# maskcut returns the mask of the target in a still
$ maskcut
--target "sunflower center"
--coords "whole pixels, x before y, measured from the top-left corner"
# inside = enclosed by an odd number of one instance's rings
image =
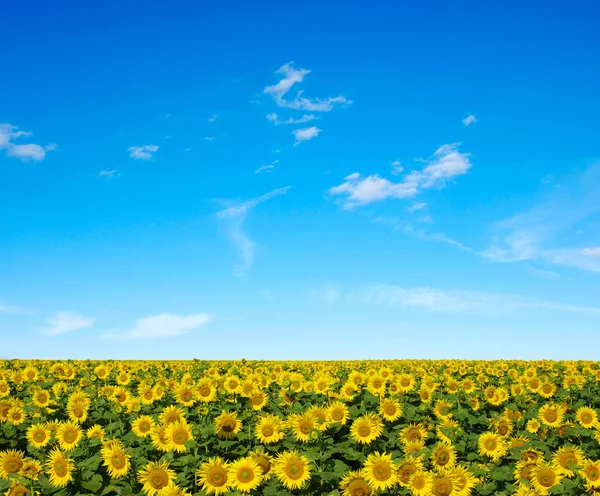
[[[332,419],[336,421],[339,421],[343,419],[343,413],[339,410],[333,410],[331,414]]]
[[[309,434],[312,429],[312,425],[308,422],[302,422],[299,427],[300,431],[304,434]]]
[[[440,452],[439,454],[438,452],[437,460],[438,464],[443,465],[447,464],[449,461],[449,454],[446,452]]]
[[[148,432],[151,428],[150,424],[147,422],[141,422],[138,426],[139,431],[143,433],[144,433]]]
[[[370,426],[366,425],[361,425],[358,430],[358,434],[362,437],[367,437],[371,434],[371,430]]]
[[[262,432],[263,436],[266,437],[270,437],[274,434],[274,430],[272,426],[268,425],[264,426],[263,425]]]
[[[349,483],[347,489],[352,496],[371,496],[371,491],[367,483],[360,479],[358,480],[354,480]]]
[[[287,476],[295,480],[301,478],[304,472],[304,467],[302,463],[295,461],[293,461],[288,463],[285,470]]]
[[[435,482],[433,490],[433,494],[437,496],[446,496],[450,494],[453,490],[452,484],[448,480],[444,478]]]
[[[149,480],[154,489],[160,490],[167,485],[168,481],[167,474],[162,471],[155,471],[152,475]]]
[[[112,458],[112,462],[113,466],[117,468],[117,469],[122,468],[123,468],[124,464],[124,460],[123,459],[120,455],[114,454]]]
[[[179,431],[174,434],[173,439],[176,444],[184,444],[188,437],[187,432],[183,431]]]
[[[36,442],[40,443],[42,442],[46,439],[46,435],[44,431],[36,431],[33,436],[33,438]]]
[[[395,414],[396,412],[396,407],[392,404],[386,406],[385,410],[387,414],[387,415],[391,416]]]
[[[581,419],[582,423],[587,424],[589,424],[593,422],[593,418],[591,414],[589,412],[585,412],[581,415]]]
[[[391,468],[387,463],[379,463],[374,466],[372,471],[375,478],[380,481],[385,481],[389,479],[392,475]]]
[[[485,441],[485,448],[490,451],[494,451],[497,447],[497,443],[495,439],[489,439]]]
[[[593,466],[591,467],[590,467],[586,470],[587,478],[592,481],[597,481],[600,477],[600,470]]]
[[[539,473],[537,478],[540,484],[545,487],[550,487],[554,484],[556,477],[556,476],[553,471],[545,469],[544,469],[539,472]]]
[[[206,386],[202,386],[204,387],[200,388],[200,395],[204,397],[208,397],[210,395],[211,391],[210,387]]]
[[[224,474],[223,474],[221,470],[210,473],[208,476],[209,482],[210,480],[211,485],[215,486],[220,487],[224,485],[226,481],[226,478]]]
[[[66,464],[59,460],[59,461],[55,462],[54,466],[54,470],[56,474],[60,477],[65,477],[68,473]]]
[[[252,481],[254,478],[254,473],[252,469],[248,468],[242,468],[238,473],[238,478],[241,482],[246,483]]]
[[[221,429],[225,432],[233,432],[235,428],[235,424],[230,420],[226,420],[222,425]]]
[[[545,419],[550,422],[554,422],[557,420],[558,416],[556,412],[552,410],[550,410],[545,413]]]
[[[77,434],[73,431],[66,431],[63,436],[64,441],[68,443],[72,443],[76,440],[77,436]]]
[[[6,468],[6,472],[9,473],[15,473],[19,471],[22,465],[20,461],[16,460],[9,460],[5,466]]]
[[[425,479],[421,477],[418,477],[413,480],[413,486],[414,488],[419,490],[424,488],[426,484],[426,480]]]

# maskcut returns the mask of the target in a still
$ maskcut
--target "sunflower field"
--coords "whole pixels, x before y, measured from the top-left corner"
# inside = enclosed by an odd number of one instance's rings
[[[267,362],[259,361],[34,361],[0,360],[0,495],[136,495],[159,496],[210,495],[322,495],[341,496],[398,495],[431,496],[585,494],[600,494],[600,428],[597,412],[600,401],[600,362],[436,361]]]

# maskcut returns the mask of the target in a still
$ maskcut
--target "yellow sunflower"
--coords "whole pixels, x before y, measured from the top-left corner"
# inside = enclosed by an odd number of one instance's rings
[[[150,435],[152,430],[155,426],[155,422],[153,418],[147,415],[142,415],[134,420],[131,425],[132,430],[136,436],[141,437],[146,437]]]
[[[72,449],[76,447],[80,440],[82,435],[81,431],[79,427],[75,422],[71,421],[66,421],[59,424],[59,425],[56,431],[56,437],[59,443],[62,450],[67,451]]]
[[[125,451],[124,447],[119,443],[113,443],[113,444],[103,447],[101,451],[104,466],[106,467],[109,475],[113,480],[127,475],[130,467],[130,456]]]
[[[538,416],[539,420],[544,424],[551,427],[560,427],[562,423],[564,413],[562,408],[558,405],[550,403],[544,405],[539,409]]]
[[[25,421],[26,417],[25,410],[20,406],[16,405],[9,408],[7,412],[6,419],[12,424],[16,426],[21,425]]]
[[[215,419],[216,434],[218,438],[227,440],[232,439],[238,434],[242,427],[242,422],[237,419],[237,412],[226,412],[224,409],[221,414],[217,417]]]
[[[429,494],[431,496],[447,496],[457,492],[455,492],[456,486],[456,479],[452,477],[448,474],[444,472],[440,472],[431,474],[431,490]]]
[[[478,440],[479,454],[490,457],[495,462],[496,462],[507,453],[508,449],[505,440],[498,434],[491,432],[487,432],[480,435]]]
[[[589,407],[584,407],[579,408],[576,412],[576,418],[580,425],[585,428],[594,428],[598,423],[598,417],[597,412],[593,409]]]
[[[392,455],[376,452],[374,454],[370,454],[364,464],[362,473],[371,488],[376,491],[385,491],[394,486],[398,483],[397,469],[397,465],[392,461]]]
[[[371,496],[372,490],[368,483],[363,476],[361,471],[352,471],[342,478],[339,486],[342,491],[342,496]]]
[[[250,457],[245,457],[230,464],[228,470],[228,485],[236,489],[242,493],[247,493],[257,488],[262,481],[262,470],[258,464]]]
[[[527,422],[526,429],[527,431],[533,434],[538,432],[541,426],[541,424],[538,419],[534,418],[535,419],[531,419]]]
[[[19,473],[21,475],[32,480],[37,480],[39,475],[42,470],[42,466],[38,460],[30,459],[25,459],[22,467]]]
[[[383,430],[383,424],[379,417],[371,413],[367,413],[355,419],[350,428],[351,437],[357,442],[363,444],[370,444],[382,434]]]
[[[0,478],[7,479],[9,475],[13,474],[17,474],[22,469],[24,461],[24,454],[22,451],[10,450],[0,452]]]
[[[46,463],[46,472],[49,476],[51,485],[55,487],[63,487],[73,480],[72,472],[74,465],[71,459],[67,458],[63,452],[57,448],[50,452],[48,461]]]
[[[416,471],[424,469],[422,461],[420,457],[415,457],[409,455],[399,462],[397,469],[397,475],[398,481],[403,487],[408,487],[410,482],[410,478]]]
[[[447,476],[451,478],[458,495],[463,496],[468,496],[471,492],[472,489],[480,480],[465,467],[459,465],[450,469],[446,472]]]
[[[432,485],[432,480],[430,474],[422,470],[418,470],[410,475],[408,483],[408,487],[411,492],[412,496],[427,496],[431,493]]]
[[[349,415],[348,409],[346,405],[339,401],[335,401],[330,404],[327,410],[327,415],[329,422],[335,423],[339,423],[345,425],[347,422]]]
[[[255,436],[262,444],[271,444],[279,441],[284,438],[285,434],[282,431],[282,422],[279,417],[272,415],[266,415],[261,417],[257,423],[255,429]]]
[[[590,460],[586,460],[583,464],[582,468],[579,470],[579,474],[582,476],[585,481],[586,486],[595,489],[600,489],[600,460],[594,461]]]
[[[440,442],[431,450],[430,457],[432,467],[437,471],[441,471],[450,468],[454,466],[457,458],[455,448],[447,442]]]
[[[380,401],[379,410],[380,415],[386,420],[391,422],[396,420],[400,417],[402,413],[402,409],[398,401],[394,399],[389,398],[387,399],[383,399]]]
[[[150,496],[159,496],[164,488],[168,486],[170,482],[174,479],[175,475],[174,471],[169,468],[169,464],[166,462],[149,462],[138,472],[138,480],[143,486],[143,491]]]
[[[263,480],[267,480],[271,478],[272,472],[271,470],[273,465],[274,460],[269,454],[262,450],[256,449],[258,450],[251,451],[250,455],[252,458],[259,466],[262,470]]]
[[[3,494],[6,496],[27,496],[30,494],[30,490],[24,485],[16,480],[12,480],[11,484],[8,490]]]
[[[168,447],[169,451],[185,452],[186,448],[185,443],[194,439],[190,426],[185,422],[179,421],[177,422],[173,422],[167,425],[165,432],[166,443]]]
[[[302,442],[306,442],[310,441],[312,431],[317,429],[316,423],[314,417],[307,413],[302,414],[293,414],[288,417],[287,424],[292,430],[296,439]]]
[[[198,381],[196,392],[196,396],[201,403],[207,403],[212,402],[216,400],[216,389],[211,379],[209,378],[204,378]]]
[[[166,425],[170,423],[180,421],[185,419],[184,411],[178,407],[173,405],[169,405],[163,410],[159,416],[159,421],[162,425]]]
[[[300,489],[310,480],[311,474],[310,462],[307,458],[293,451],[281,453],[276,460],[273,467],[273,472],[283,486],[290,490]]]
[[[202,463],[200,468],[196,474],[196,484],[201,487],[208,494],[220,495],[229,491],[228,480],[228,470],[229,464],[219,457],[209,458],[209,461]]]
[[[550,488],[560,483],[562,478],[562,476],[556,466],[550,463],[544,462],[539,462],[541,463],[532,468],[530,478],[532,486],[536,489],[537,493],[541,495],[545,495],[549,493]]]
[[[583,452],[579,447],[573,446],[561,446],[552,457],[553,464],[557,467],[561,474],[567,477],[572,477],[584,460],[584,456]]]
[[[47,428],[42,424],[37,424],[30,426],[27,430],[26,437],[32,446],[39,449],[47,445],[51,438],[51,434]]]

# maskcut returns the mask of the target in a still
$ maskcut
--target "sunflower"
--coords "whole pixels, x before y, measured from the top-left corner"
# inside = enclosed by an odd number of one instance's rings
[[[207,403],[212,402],[216,400],[216,389],[213,384],[211,379],[207,378],[204,378],[198,381],[196,392],[197,399],[202,403]]]
[[[586,486],[590,488],[596,489],[600,489],[600,461],[586,460],[581,468],[578,473],[584,478]]]
[[[538,432],[541,426],[541,424],[538,419],[534,418],[535,419],[531,419],[527,422],[526,429],[527,431],[533,434]]]
[[[162,490],[174,479],[175,475],[174,471],[170,469],[168,462],[148,462],[138,473],[138,480],[143,486],[143,491],[150,496],[156,496],[160,495]]]
[[[219,457],[209,458],[209,461],[202,463],[200,468],[196,473],[196,485],[201,486],[204,491],[208,494],[220,495],[228,492],[230,488],[227,483],[228,477],[228,470],[229,464]]]
[[[30,490],[24,485],[16,480],[13,480],[8,490],[3,494],[6,496],[27,496],[30,494]]]
[[[169,452],[169,448],[168,441],[166,435],[166,427],[157,425],[152,430],[150,434],[151,441],[154,448],[160,451],[165,452]]]
[[[563,416],[563,411],[561,407],[554,404],[551,403],[543,405],[539,410],[538,415],[539,420],[544,424],[551,427],[558,427],[562,424]]]
[[[8,421],[12,424],[16,426],[21,424],[25,421],[26,415],[24,410],[21,406],[15,405],[8,409],[6,417]]]
[[[577,470],[584,460],[584,456],[583,452],[579,447],[573,446],[561,446],[553,456],[552,459],[553,464],[557,467],[561,474],[567,477],[571,477],[575,475],[575,471],[573,469]]]
[[[7,479],[10,474],[15,474],[19,472],[22,468],[24,463],[24,454],[22,451],[10,450],[0,452],[0,478]]]
[[[8,396],[10,393],[10,387],[8,383],[5,379],[1,379],[3,380],[0,380],[0,398]]]
[[[431,475],[423,470],[418,470],[411,474],[408,483],[408,487],[411,492],[413,496],[427,496],[431,493],[432,485]]]
[[[293,414],[288,417],[287,425],[292,428],[295,438],[299,441],[306,442],[310,441],[312,431],[316,429],[317,427],[313,416],[307,413],[302,414]]]
[[[472,488],[479,482],[479,479],[472,474],[466,467],[460,466],[456,466],[447,471],[447,474],[453,481],[455,489],[458,495],[464,496],[468,496],[471,492]]]
[[[172,481],[161,491],[161,496],[192,496],[192,494],[183,489],[179,487]]]
[[[41,390],[36,391],[32,396],[32,400],[34,404],[35,405],[41,408],[44,408],[48,406],[50,402],[50,396],[48,392],[40,389]]]
[[[372,490],[367,482],[364,478],[361,471],[353,471],[342,478],[339,486],[342,491],[342,496],[371,496]]]
[[[441,471],[452,467],[455,465],[457,456],[454,447],[448,443],[444,442],[439,442],[431,451],[430,457],[433,468],[437,471]]]
[[[103,440],[105,435],[103,427],[98,424],[95,424],[86,430],[86,437],[90,439],[94,438],[98,438],[101,442]]]
[[[455,492],[456,486],[456,479],[448,474],[444,472],[437,473],[431,474],[431,490],[429,495],[434,496],[447,496]]]
[[[383,424],[379,417],[371,413],[367,413],[355,419],[350,428],[351,437],[357,442],[363,444],[370,444],[382,434],[383,430]]]
[[[252,409],[257,411],[262,410],[267,403],[269,396],[262,391],[257,391],[249,395],[248,402]]]
[[[72,449],[76,447],[79,442],[81,438],[81,431],[79,427],[75,422],[71,421],[65,421],[60,424],[57,429],[56,433],[56,437],[59,443],[62,450],[67,451]]]
[[[196,401],[196,395],[195,391],[191,386],[186,384],[182,384],[177,387],[175,395],[175,398],[177,402],[182,404],[187,407],[192,406]]]
[[[272,474],[271,469],[273,465],[273,458],[269,454],[264,451],[256,449],[258,450],[251,451],[250,455],[252,458],[259,466],[262,470],[263,480],[271,479],[270,478]]]
[[[407,393],[411,391],[415,388],[416,382],[415,377],[411,374],[403,374],[398,377],[396,382],[399,390],[403,393]]]
[[[51,434],[47,428],[42,424],[36,424],[31,426],[27,430],[26,437],[30,444],[34,447],[39,449],[47,445],[51,438]]]
[[[398,482],[397,471],[397,466],[392,459],[392,455],[376,452],[369,455],[364,463],[362,473],[371,488],[376,491],[384,491],[394,486]]]
[[[479,454],[490,457],[495,462],[496,462],[507,453],[507,448],[506,443],[500,435],[492,432],[487,432],[480,435],[478,440]]]
[[[25,459],[22,467],[19,474],[29,479],[33,480],[37,480],[40,473],[41,473],[42,469],[40,462],[36,460],[32,459]]]
[[[348,408],[345,404],[339,401],[335,401],[330,404],[327,410],[327,415],[329,422],[334,423],[346,424],[349,416]]]
[[[262,470],[258,464],[250,457],[246,457],[231,463],[228,468],[228,477],[227,482],[229,486],[236,489],[242,493],[248,493],[259,486],[262,480]]]
[[[163,410],[159,416],[159,421],[162,425],[166,425],[170,423],[186,419],[184,413],[179,407],[173,405],[169,405]]]
[[[238,434],[242,427],[242,422],[237,419],[237,412],[226,412],[224,409],[219,416],[215,418],[216,434],[218,438],[227,440],[232,439]]]
[[[308,459],[294,451],[289,451],[279,455],[273,466],[273,472],[283,486],[290,490],[302,488],[311,477],[311,472],[310,463]]]
[[[451,409],[453,405],[446,401],[440,399],[436,401],[433,412],[435,416],[443,420],[444,420],[452,416]]]
[[[420,441],[424,441],[427,436],[427,430],[420,424],[411,423],[402,429],[399,436],[400,440],[403,444],[407,444],[409,442]]]
[[[282,431],[282,422],[280,418],[274,415],[269,414],[260,418],[255,427],[255,436],[262,444],[271,444],[280,441],[286,435]]]
[[[165,430],[166,443],[168,447],[169,451],[185,452],[186,448],[185,443],[194,439],[189,425],[184,421],[179,421],[177,422],[173,422],[168,425]]]
[[[241,382],[237,376],[233,375],[230,375],[226,376],[223,382],[223,387],[224,385],[225,390],[231,394],[234,394],[239,391],[239,390],[241,386]]]
[[[420,457],[415,457],[409,455],[404,458],[398,465],[397,470],[397,475],[398,481],[403,487],[408,487],[410,480],[411,475],[418,471],[424,469],[423,464]]]
[[[155,422],[153,418],[147,415],[142,415],[134,420],[131,425],[132,430],[136,436],[141,437],[146,437],[150,435],[152,430],[155,426]]]
[[[128,455],[122,445],[114,443],[110,446],[106,446],[101,450],[101,454],[104,466],[107,467],[108,473],[113,480],[124,476],[128,473],[130,466],[130,455]]]
[[[541,463],[532,468],[531,473],[531,482],[538,494],[543,495],[548,494],[550,488],[560,483],[562,478],[562,476],[556,466],[550,463],[544,462],[539,462]]]
[[[598,416],[595,410],[589,407],[583,407],[579,408],[576,412],[576,418],[580,425],[585,428],[592,428],[598,425]]]
[[[48,461],[46,463],[46,472],[49,476],[51,485],[55,487],[63,487],[73,480],[72,473],[74,466],[72,460],[66,457],[64,453],[60,449],[56,448],[50,452]]]
[[[67,409],[67,413],[70,420],[76,423],[82,423],[87,419],[88,415],[88,411],[87,407],[79,403],[68,405]]]
[[[380,402],[379,411],[380,415],[386,420],[391,422],[396,420],[400,417],[402,413],[402,409],[398,401],[393,399],[382,399]]]

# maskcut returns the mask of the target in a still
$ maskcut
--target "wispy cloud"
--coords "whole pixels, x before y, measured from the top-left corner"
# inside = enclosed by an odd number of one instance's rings
[[[593,248],[585,248],[582,250],[582,254],[592,257],[596,258],[600,258],[600,247],[597,247]]]
[[[397,175],[401,174],[404,170],[404,168],[401,164],[400,160],[395,160],[391,162],[392,171],[391,172],[392,175]]]
[[[236,267],[236,274],[241,275],[245,273],[252,265],[254,261],[255,244],[246,234],[243,230],[243,224],[248,213],[259,204],[277,196],[286,194],[291,186],[287,186],[275,190],[232,207],[217,212],[217,218],[227,222],[228,234],[241,253],[242,259],[242,263]]]
[[[258,174],[262,172],[272,172],[275,166],[279,161],[278,160],[274,160],[271,164],[262,165],[253,173]]]
[[[98,173],[98,177],[101,178],[114,178],[117,173],[117,171],[115,170],[102,170]]]
[[[461,143],[443,144],[430,158],[422,170],[414,170],[404,176],[400,182],[393,182],[376,174],[363,178],[357,172],[345,177],[343,183],[330,189],[329,194],[345,197],[344,208],[351,208],[390,198],[406,199],[415,197],[423,189],[441,188],[445,186],[456,177],[466,174],[472,166],[469,153],[461,153],[458,149]]]
[[[317,119],[316,115],[310,114],[305,114],[301,117],[296,119],[290,118],[284,121],[281,121],[276,113],[271,113],[266,116],[267,120],[274,123],[275,125],[288,124],[299,124],[308,122]]]
[[[275,72],[284,76],[277,84],[265,87],[264,93],[271,96],[278,106],[308,111],[327,112],[332,110],[335,105],[348,105],[352,103],[343,96],[325,98],[323,99],[310,99],[302,96],[303,91],[298,91],[294,99],[286,101],[285,96],[294,84],[301,83],[304,79],[311,71],[303,68],[297,69],[293,66],[294,62],[290,62],[283,65]]]
[[[57,150],[57,144],[51,144],[44,146],[32,143],[28,144],[15,144],[14,141],[23,137],[29,137],[33,133],[26,131],[21,131],[18,127],[8,123],[0,123],[0,150],[5,150],[6,155],[12,157],[17,158],[24,162],[31,161],[42,161],[45,157],[47,152]]]
[[[25,310],[17,306],[11,305],[8,304],[2,301],[0,301],[0,313],[2,313],[10,315],[15,315],[25,313]]]
[[[208,119],[209,122],[213,122],[218,118],[218,114],[214,114],[209,118]]]
[[[587,246],[581,246],[574,236],[580,226],[597,218],[600,213],[600,163],[594,165],[577,176],[561,180],[561,186],[553,188],[539,199],[535,205],[518,214],[495,223],[492,229],[492,245],[482,253],[489,259],[500,262],[516,262],[530,260],[571,267],[600,273],[600,257],[594,256],[596,250]],[[597,235],[591,242],[595,244],[600,240]]]
[[[448,313],[474,313],[495,316],[512,313],[521,310],[536,310],[596,314],[600,314],[600,307],[593,307],[567,304],[514,294],[419,287],[410,288],[393,285],[374,285],[344,292],[337,291],[335,299],[330,298],[329,288],[323,290],[321,297],[324,301],[344,301],[354,304],[359,303],[381,305],[403,309],[418,309],[435,312]]]
[[[476,118],[474,115],[470,114],[468,114],[462,121],[462,122],[464,126],[468,126],[476,122]]]
[[[216,137],[212,136],[206,136],[205,135],[204,140],[208,141],[212,141],[216,140]]]
[[[421,210],[427,207],[427,203],[423,202],[417,202],[412,205],[412,206],[408,208],[408,210],[410,213],[414,213],[416,211]]]
[[[295,141],[293,146],[296,146],[301,143],[308,140],[312,139],[318,136],[318,135],[322,130],[314,126],[312,127],[294,130],[292,133],[295,137]]]
[[[141,160],[149,160],[153,158],[153,154],[160,148],[158,145],[143,145],[141,146],[134,146],[127,148],[130,153],[128,157]]]
[[[166,313],[162,313],[157,315],[145,317],[138,320],[132,329],[123,333],[103,335],[105,338],[123,340],[150,340],[178,336],[208,324],[213,319],[213,315],[204,313],[182,316]]]
[[[79,330],[82,330],[91,327],[95,323],[96,318],[84,316],[80,314],[62,311],[46,319],[46,323],[48,327],[44,329],[44,333],[54,335],[63,334]]]

